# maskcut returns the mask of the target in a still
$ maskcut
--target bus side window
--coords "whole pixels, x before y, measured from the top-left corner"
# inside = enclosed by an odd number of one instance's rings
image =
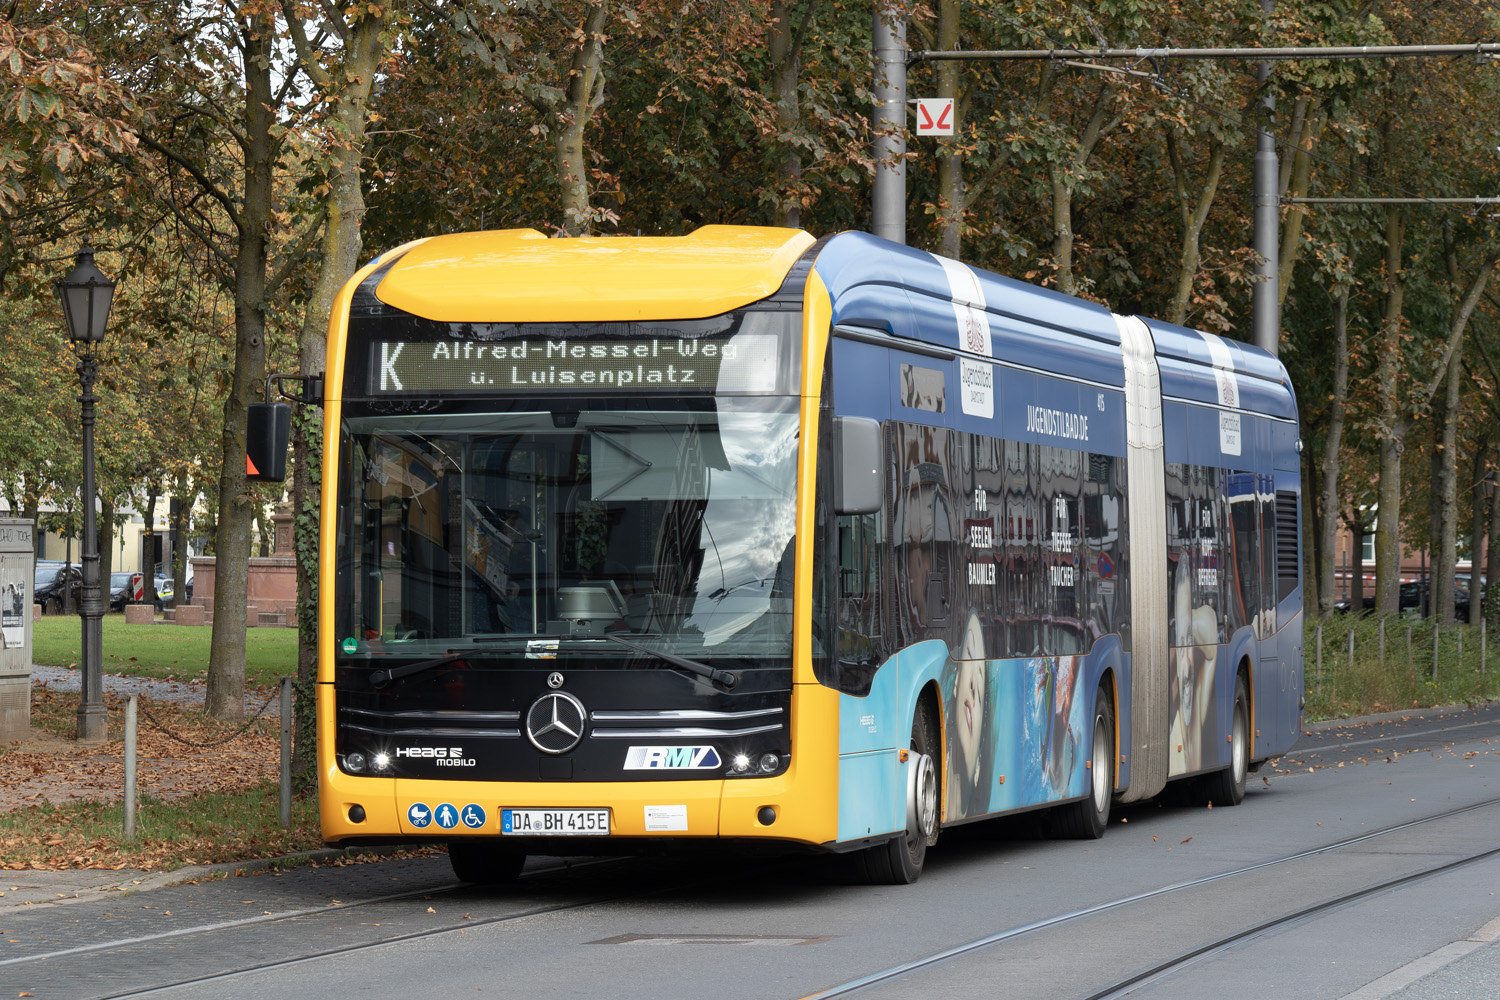
[[[878,513],[840,516],[837,523],[839,584],[837,603],[839,634],[840,688],[844,690],[868,689],[869,681],[884,655],[880,624],[880,588],[883,515]]]

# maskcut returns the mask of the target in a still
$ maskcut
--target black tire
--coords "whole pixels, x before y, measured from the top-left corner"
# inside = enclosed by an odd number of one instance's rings
[[[1052,827],[1058,836],[1076,839],[1100,839],[1107,827],[1115,782],[1115,728],[1112,701],[1108,690],[1102,685],[1096,693],[1090,742],[1090,754],[1086,771],[1089,793],[1086,798],[1060,807],[1054,811]]]
[[[1201,800],[1216,806],[1237,806],[1244,798],[1251,751],[1248,691],[1244,675],[1240,674],[1236,677],[1234,700],[1231,721],[1231,763],[1227,768],[1200,779],[1198,789]]]
[[[909,827],[904,835],[857,852],[854,858],[856,875],[859,880],[872,885],[901,885],[914,883],[921,876],[928,847],[936,842],[940,823],[938,817],[938,781],[937,726],[929,704],[924,701],[919,706],[912,725],[909,766],[916,766],[923,756],[931,757],[933,777],[918,791],[919,809],[927,814],[931,829],[930,835]]]
[[[499,845],[487,838],[457,841],[449,841],[448,848],[450,863],[456,877],[462,881],[483,885],[499,885],[516,881],[525,863],[526,854]]]

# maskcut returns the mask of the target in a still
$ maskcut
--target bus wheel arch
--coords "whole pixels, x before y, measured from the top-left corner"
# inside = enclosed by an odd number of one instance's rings
[[[1236,672],[1230,722],[1230,761],[1229,766],[1200,779],[1201,797],[1213,805],[1226,806],[1238,805],[1244,797],[1253,748],[1253,700],[1250,696],[1250,673],[1248,661],[1242,660]]]
[[[1085,797],[1052,810],[1051,826],[1058,835],[1078,839],[1099,839],[1107,827],[1117,779],[1118,730],[1110,675],[1103,674],[1096,689],[1089,730],[1089,748],[1085,774]]]
[[[862,849],[855,854],[854,860],[859,878],[869,884],[908,885],[918,880],[924,867],[929,844],[936,840],[940,823],[938,812],[941,750],[938,741],[939,719],[929,692],[925,690],[916,700],[912,715],[910,744],[906,749],[908,754],[906,828],[884,842]],[[917,828],[924,813],[931,832],[924,836]]]
[[[935,784],[933,790],[935,796],[927,841],[928,847],[936,845],[939,837],[944,804],[943,799],[947,785],[945,769],[946,721],[943,717],[937,681],[929,681],[918,694],[914,709],[914,716],[925,714],[928,721],[931,740],[927,751]],[[915,716],[913,721],[914,729],[917,721]]]

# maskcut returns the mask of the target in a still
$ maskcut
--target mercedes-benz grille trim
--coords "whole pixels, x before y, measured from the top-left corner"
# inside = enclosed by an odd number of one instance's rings
[[[734,721],[783,713],[782,707],[767,708],[732,712],[723,712],[707,710],[620,711],[595,711],[591,717],[595,722],[636,722],[640,723],[658,721]]]
[[[745,736],[775,731],[784,727],[779,723],[768,725],[735,729],[718,729],[698,727],[671,727],[644,729],[593,729],[591,737],[601,739],[650,739],[663,737],[706,738]]]

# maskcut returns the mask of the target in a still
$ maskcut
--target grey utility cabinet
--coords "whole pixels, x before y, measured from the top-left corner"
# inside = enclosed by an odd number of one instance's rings
[[[0,744],[28,738],[32,656],[32,610],[35,573],[35,550],[34,523],[29,520],[0,518]]]

